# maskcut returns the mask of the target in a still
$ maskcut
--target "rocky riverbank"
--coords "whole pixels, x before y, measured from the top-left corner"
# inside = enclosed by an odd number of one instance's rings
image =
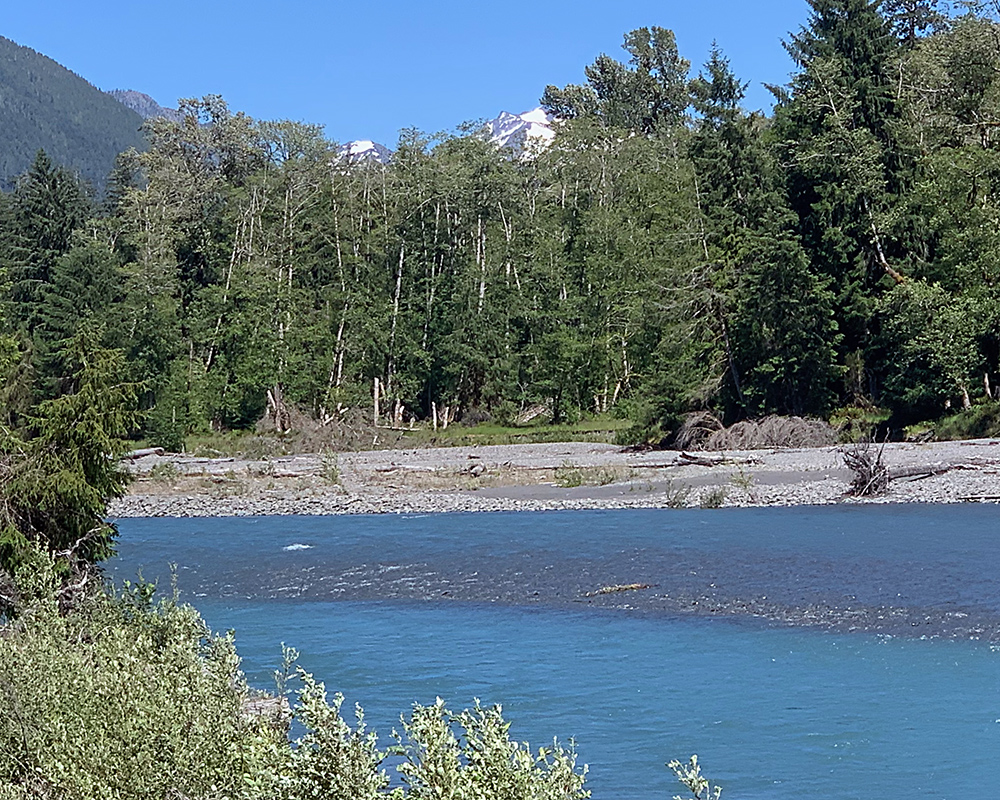
[[[857,500],[846,496],[853,473],[845,468],[840,448],[781,449],[691,454],[672,451],[629,452],[615,446],[587,443],[535,444],[301,455],[270,459],[202,458],[179,455],[147,455],[128,462],[136,478],[128,495],[112,505],[112,517],[307,515],[638,508],[786,506],[840,503],[1000,502],[1000,440],[886,444],[882,457],[894,476],[885,495]]]

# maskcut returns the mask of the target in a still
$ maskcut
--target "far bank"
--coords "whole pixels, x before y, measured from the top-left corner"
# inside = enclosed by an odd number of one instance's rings
[[[201,458],[171,454],[142,456],[129,464],[136,479],[127,495],[110,506],[112,517],[308,515],[326,514],[471,512],[578,509],[783,506],[843,503],[933,503],[1000,502],[1000,440],[972,440],[955,442],[886,444],[882,456],[893,476],[886,494],[862,500],[848,496],[852,473],[845,467],[840,447],[693,453],[678,451],[633,452],[613,445],[590,443],[519,444],[470,447],[384,450],[331,454],[304,454],[272,458]]]

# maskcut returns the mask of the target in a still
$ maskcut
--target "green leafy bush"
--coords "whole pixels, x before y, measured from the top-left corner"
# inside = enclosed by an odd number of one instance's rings
[[[149,592],[135,586],[116,599],[101,592],[83,603],[71,614],[61,615],[54,597],[58,583],[50,560],[18,575],[24,594],[39,598],[23,606],[17,617],[0,630],[0,753],[0,782],[9,797],[93,800],[127,798],[157,800],[170,796],[235,798],[246,797],[259,770],[272,760],[282,742],[273,725],[242,710],[250,692],[241,677],[231,636],[213,636],[196,611],[171,599],[150,605]]]
[[[939,440],[951,440],[989,438],[1000,436],[1000,403],[989,402],[974,405],[970,408],[959,413],[941,420],[933,426],[935,438]]]
[[[360,707],[353,727],[341,717],[342,695],[329,700],[324,685],[295,664],[295,651],[286,650],[285,669],[279,672],[279,697],[257,696],[244,681],[232,635],[214,636],[196,611],[172,598],[153,603],[151,585],[126,583],[120,594],[94,593],[63,614],[56,599],[60,584],[53,558],[36,549],[35,558],[24,560],[14,579],[20,601],[17,615],[0,627],[0,800],[163,800],[167,798],[226,800],[358,800],[450,797],[515,800],[582,800],[585,769],[577,771],[574,752],[555,745],[532,754],[527,746],[511,741],[499,707],[450,714],[441,702],[429,707],[416,706],[393,750],[404,759],[400,769],[404,785],[392,789],[374,733],[367,732]],[[299,682],[291,708],[283,694],[290,680]],[[291,743],[288,734],[293,717],[305,732]]]
[[[467,798],[471,800],[571,800],[587,798],[591,794],[583,788],[587,767],[577,772],[575,753],[554,743],[551,748],[541,748],[534,755],[528,745],[515,742],[509,736],[510,724],[503,719],[501,706],[482,708],[477,700],[474,708],[454,715],[447,710],[439,697],[433,706],[416,706],[394,751],[407,759],[399,768],[407,787],[406,798]]]
[[[717,486],[706,490],[701,496],[699,500],[699,505],[701,509],[717,509],[722,507],[727,497],[727,487],[723,486]]]
[[[688,763],[683,763],[677,760],[673,760],[666,765],[672,770],[680,783],[684,785],[691,794],[692,800],[719,800],[723,789],[718,786],[713,786],[708,778],[703,775],[697,755],[692,755]],[[686,800],[682,797],[675,796],[673,800]]]

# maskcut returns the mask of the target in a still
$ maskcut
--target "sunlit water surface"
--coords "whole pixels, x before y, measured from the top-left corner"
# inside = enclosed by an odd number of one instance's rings
[[[119,581],[136,573],[165,582],[172,562],[183,599],[193,602],[216,630],[234,629],[250,682],[268,689],[284,642],[301,651],[300,664],[363,709],[385,745],[402,712],[440,696],[455,710],[474,702],[502,703],[515,737],[537,746],[573,737],[595,798],[665,799],[679,790],[663,762],[696,754],[730,799],[800,800],[1000,797],[1000,652],[994,634],[1000,621],[1000,514],[992,506],[696,511],[645,511],[423,516],[161,520],[124,520],[113,572]],[[816,607],[851,614],[854,603],[864,620],[895,608],[906,624],[889,635],[814,624]],[[595,607],[582,590],[632,579],[654,583],[653,589],[612,597],[614,607]],[[716,598],[711,614],[684,605],[689,597]],[[745,600],[759,601],[769,614],[737,613]],[[675,588],[685,603],[656,603]]]

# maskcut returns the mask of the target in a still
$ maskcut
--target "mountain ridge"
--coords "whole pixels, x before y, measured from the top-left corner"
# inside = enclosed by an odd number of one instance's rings
[[[132,147],[141,149],[146,146],[141,133],[142,117],[77,74],[47,56],[0,35],[0,131],[0,181],[9,186],[29,167],[38,151],[43,148],[53,161],[77,173],[98,191],[102,189],[119,153]]]
[[[17,176],[27,170],[38,150],[44,149],[54,162],[74,171],[101,192],[118,154],[130,148],[145,149],[146,143],[141,132],[145,121],[160,117],[178,123],[184,118],[179,110],[165,107],[148,94],[131,88],[104,91],[48,56],[0,35],[0,128],[5,134],[0,141],[0,186],[12,186]],[[553,118],[539,107],[517,115],[504,111],[484,125],[482,135],[499,147],[519,156],[547,147],[554,137]],[[393,154],[389,147],[371,140],[353,140],[338,147],[338,158],[353,163],[388,163]]]
[[[551,144],[556,134],[553,124],[556,119],[539,106],[532,110],[516,114],[505,111],[483,125],[483,135],[499,148],[511,151],[513,155],[522,156],[543,150]],[[393,152],[385,145],[369,140],[352,140],[338,147],[338,158],[355,163],[388,163]]]
[[[180,122],[183,118],[182,113],[176,109],[163,107],[150,95],[136,90],[128,89],[114,89],[106,93],[141,116],[145,120],[156,118],[164,118],[174,122]]]

